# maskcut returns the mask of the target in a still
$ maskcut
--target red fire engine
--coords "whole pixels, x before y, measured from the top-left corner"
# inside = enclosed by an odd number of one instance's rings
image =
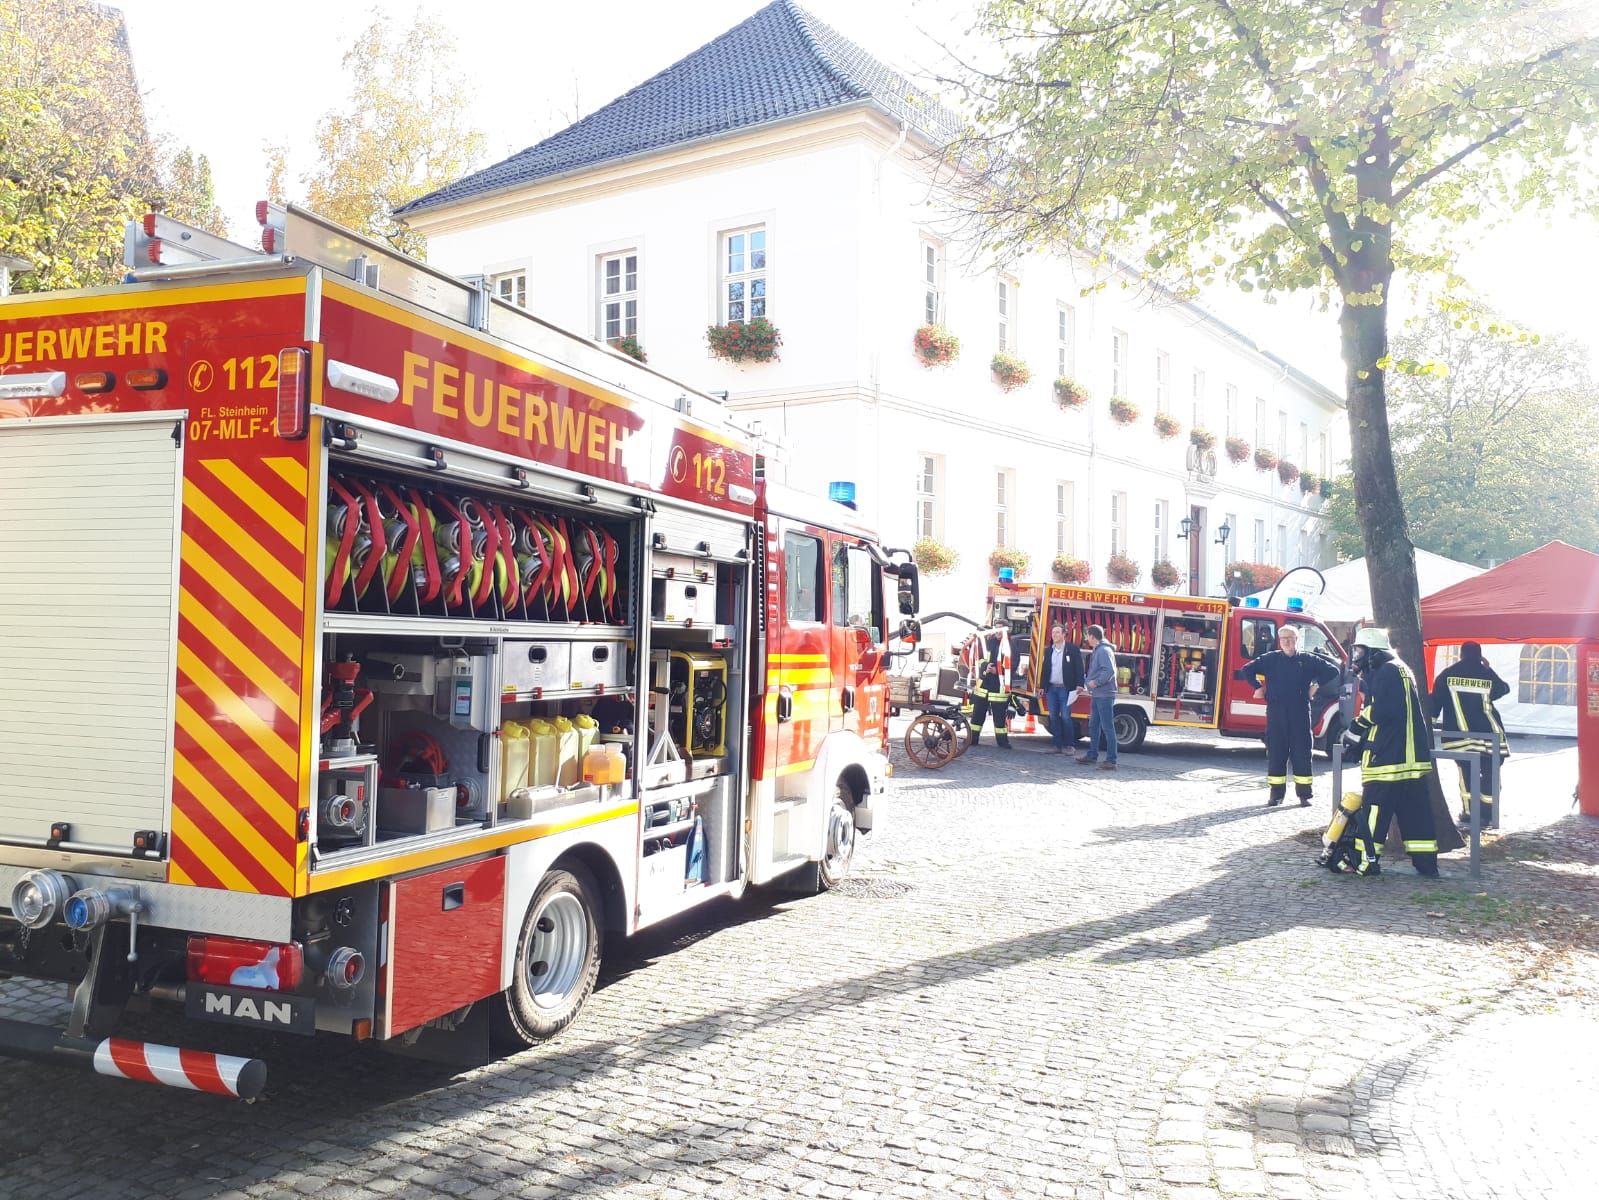
[[[1264,738],[1267,706],[1253,684],[1236,680],[1235,672],[1252,658],[1276,648],[1277,631],[1286,623],[1297,627],[1301,652],[1322,654],[1343,665],[1345,657],[1342,647],[1322,623],[1303,610],[1234,606],[1228,600],[1046,583],[995,583],[988,590],[990,625],[1008,625],[1013,648],[1013,694],[1034,713],[1047,716],[1043,685],[1036,676],[1054,624],[1064,625],[1069,645],[1082,647],[1087,627],[1100,624],[1116,653],[1121,686],[1114,706],[1114,725],[1120,749],[1137,749],[1151,725],[1213,729],[1225,736]],[[1328,753],[1344,728],[1336,692],[1314,699],[1311,728],[1319,746]],[[1081,696],[1071,712],[1079,729],[1086,728],[1089,702]]]
[[[887,580],[899,611],[913,616],[918,579],[904,552],[885,552],[844,506],[794,493],[761,479],[756,441],[709,396],[298,209],[262,205],[260,253],[154,216],[129,230],[130,283],[115,288],[12,298],[0,304],[0,627],[9,660],[0,685],[0,976],[67,981],[75,990],[64,1031],[0,1020],[0,1051],[246,1098],[264,1085],[261,1062],[111,1037],[128,1001],[180,1004],[190,1018],[304,1034],[325,1030],[467,1061],[555,1034],[574,1020],[593,988],[604,940],[783,876],[825,888],[841,878],[886,786]]]

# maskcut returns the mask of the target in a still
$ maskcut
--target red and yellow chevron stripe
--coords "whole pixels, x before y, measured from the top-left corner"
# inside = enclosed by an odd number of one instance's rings
[[[295,456],[191,458],[186,467],[183,507],[171,865],[171,882],[271,895],[292,895],[295,889],[297,812],[301,782],[301,675],[304,652],[305,567],[309,532],[306,520],[309,473],[306,461]]]

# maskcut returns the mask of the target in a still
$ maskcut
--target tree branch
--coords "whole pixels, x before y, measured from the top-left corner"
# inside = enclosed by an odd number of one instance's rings
[[[1396,208],[1418,189],[1449,170],[1480,149],[1508,135],[1525,122],[1525,117],[1518,117],[1483,137],[1473,142],[1433,167],[1422,173],[1402,187],[1394,194],[1391,203]]]

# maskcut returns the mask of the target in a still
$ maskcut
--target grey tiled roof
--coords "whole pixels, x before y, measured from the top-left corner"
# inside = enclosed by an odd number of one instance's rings
[[[398,208],[404,215],[716,135],[868,101],[940,144],[952,137],[959,118],[896,73],[790,0],[775,0],[738,25],[599,110],[537,144]]]

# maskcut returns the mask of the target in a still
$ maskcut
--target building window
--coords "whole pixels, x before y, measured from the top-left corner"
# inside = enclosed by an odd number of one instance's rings
[[[1276,533],[1276,542],[1275,553],[1277,566],[1285,568],[1289,566],[1288,557],[1289,544],[1288,527],[1286,523],[1278,523]]]
[[[1327,477],[1330,471],[1329,454],[1329,434],[1323,430],[1318,436],[1318,449],[1319,463],[1318,470],[1323,478]]]
[[[1267,445],[1264,440],[1266,428],[1266,400],[1261,397],[1256,397],[1254,404],[1254,418],[1253,441],[1256,448],[1263,448]]]
[[[1279,409],[1278,418],[1277,438],[1275,448],[1280,458],[1287,458],[1290,453],[1289,440],[1289,428],[1288,415],[1285,410]]]
[[[1309,565],[1309,533],[1301,528],[1297,537],[1297,548],[1298,552],[1295,565]]]
[[[942,526],[938,500],[940,479],[942,474],[942,456],[923,453],[917,457],[918,466],[916,480],[916,511],[915,520],[917,537],[939,539],[942,535]]]
[[[1008,547],[1012,545],[1014,532],[1011,520],[1011,514],[1014,501],[1014,471],[1002,468],[996,471],[996,546]]]
[[[1018,348],[1016,325],[1016,308],[1017,286],[1015,281],[1002,276],[997,281],[996,287],[998,350],[1002,352],[1015,352]]]
[[[637,337],[639,330],[639,257],[635,250],[601,257],[599,261],[600,293],[600,338],[608,342],[629,336]]]
[[[1191,423],[1192,427],[1201,428],[1206,427],[1205,398],[1205,390],[1206,378],[1203,371],[1195,370],[1192,375],[1192,404]]]
[[[1237,386],[1233,384],[1227,384],[1224,389],[1225,407],[1226,437],[1233,437],[1238,436],[1240,432],[1239,415],[1239,395]]]
[[[524,309],[527,307],[527,281],[525,271],[491,276],[492,292],[498,299]]]
[[[1071,378],[1075,373],[1075,312],[1072,306],[1062,303],[1057,305],[1057,376]]]
[[[722,318],[725,323],[741,322],[767,316],[769,298],[768,277],[767,233],[763,226],[755,226],[722,234]]]
[[[1072,555],[1074,547],[1073,526],[1073,507],[1074,503],[1073,484],[1069,481],[1057,481],[1055,492],[1055,501],[1056,551],[1057,555]]]
[[[1169,501],[1157,500],[1154,507],[1154,529],[1153,562],[1168,559]]]
[[[1113,397],[1128,398],[1127,387],[1129,381],[1127,375],[1128,336],[1125,332],[1113,329],[1111,333],[1111,393]]]
[[[1167,414],[1170,410],[1170,360],[1167,352],[1159,351],[1154,356],[1154,398],[1155,412]]]
[[[1298,427],[1299,437],[1298,457],[1297,462],[1304,469],[1309,469],[1310,465],[1309,452],[1309,428],[1307,422],[1300,422]]]
[[[1109,497],[1110,505],[1109,521],[1110,549],[1112,555],[1123,554],[1126,550],[1126,543],[1124,526],[1126,510],[1126,494],[1121,492],[1112,492]]]
[[[1266,522],[1262,519],[1254,519],[1254,524],[1253,562],[1265,563],[1267,559]]]
[[[1518,700],[1522,703],[1576,706],[1576,680],[1575,647],[1567,645],[1527,644],[1523,647],[1520,658]]]
[[[1317,567],[1324,568],[1334,565],[1330,560],[1329,547],[1329,536],[1325,533],[1320,533],[1317,539]]]
[[[932,325],[940,324],[943,318],[943,257],[940,246],[931,241],[923,240],[921,244],[922,270],[922,286],[924,293],[924,324]]]
[[[1237,547],[1241,539],[1242,533],[1235,513],[1227,513],[1224,518],[1224,522],[1228,530],[1228,543],[1223,544],[1222,551],[1224,558],[1236,559],[1241,556],[1237,553]],[[1219,529],[1216,536],[1220,536]]]

